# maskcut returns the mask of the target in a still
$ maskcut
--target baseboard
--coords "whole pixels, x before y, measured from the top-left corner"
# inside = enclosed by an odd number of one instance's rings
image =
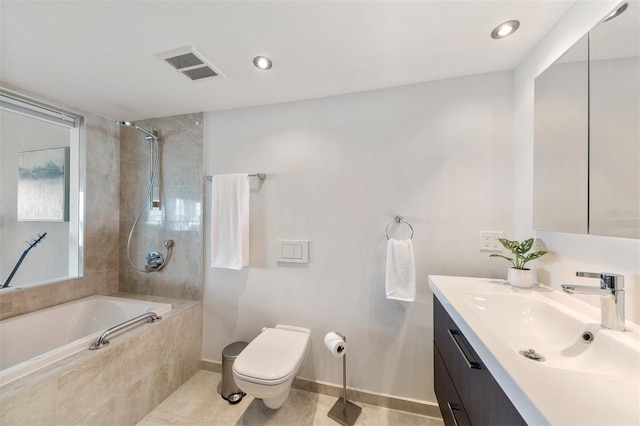
[[[386,395],[377,394],[357,389],[348,389],[348,398],[350,401],[363,403],[396,410],[403,411],[435,418],[441,418],[441,415],[438,404],[399,398]],[[302,378],[296,378],[292,386],[294,388],[306,391],[332,396],[336,398],[342,396],[342,387],[330,384],[324,383]],[[222,372],[222,363],[215,361],[202,360],[202,369],[209,371],[220,373]]]
[[[396,397],[369,392],[357,389],[348,388],[348,400],[406,412],[422,415],[430,417],[441,418],[440,410],[438,405],[414,400],[404,399]],[[294,388],[307,391],[337,397],[342,396],[343,388],[332,384],[323,383],[301,378],[296,378],[293,385]]]
[[[222,366],[221,362],[213,361],[202,360],[201,368],[204,370],[218,373],[222,373]]]

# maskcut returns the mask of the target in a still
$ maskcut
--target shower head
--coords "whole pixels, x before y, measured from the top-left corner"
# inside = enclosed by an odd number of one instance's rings
[[[115,120],[115,124],[121,126],[132,127],[140,131],[146,135],[145,139],[149,140],[150,139],[158,140],[158,137],[151,132],[148,131],[138,126],[135,123],[128,121]]]

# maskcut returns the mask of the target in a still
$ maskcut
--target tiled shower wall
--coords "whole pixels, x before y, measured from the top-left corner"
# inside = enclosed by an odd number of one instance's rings
[[[138,272],[129,264],[126,249],[129,231],[145,198],[150,176],[150,143],[144,139],[144,134],[132,128],[122,127],[120,131],[121,138],[120,151],[120,291],[126,292],[196,300],[203,300],[203,205],[203,159],[204,125],[202,113],[150,119],[137,122],[137,125],[147,130],[154,129],[160,140],[160,154],[159,177],[161,208],[152,210],[146,204],[132,236],[131,257],[139,269],[144,267],[146,255],[153,250],[165,254],[164,240],[173,239],[175,244],[170,262],[163,271],[149,274]]]
[[[47,285],[18,290],[4,291],[0,294],[0,320],[95,294],[109,294],[118,291],[118,274],[119,264],[118,249],[119,179],[119,133],[112,121],[39,96],[6,83],[0,83],[4,87],[85,117],[86,129],[85,137],[86,145],[85,223],[84,242],[84,273],[82,277],[63,281]]]

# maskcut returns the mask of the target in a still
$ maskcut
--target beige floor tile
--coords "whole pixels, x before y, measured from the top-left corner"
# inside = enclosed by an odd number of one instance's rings
[[[172,425],[181,426],[198,426],[203,424],[196,420],[165,412],[156,408],[138,423],[137,426],[174,426]]]
[[[260,426],[265,425],[288,426],[334,426],[339,424],[329,418],[327,414],[336,401],[335,397],[295,389],[291,390],[290,394],[284,405],[278,410],[270,410],[259,400],[247,395],[239,404],[231,405],[220,396],[221,373],[201,370],[137,424],[140,426],[202,425],[221,426]],[[362,408],[362,413],[356,422],[357,426],[412,426],[417,425],[440,426],[444,424],[441,420],[399,411],[358,403]]]

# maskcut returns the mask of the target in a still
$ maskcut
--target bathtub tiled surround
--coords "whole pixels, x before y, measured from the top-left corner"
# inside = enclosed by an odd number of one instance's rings
[[[202,302],[121,293],[117,296],[168,303],[172,303],[172,311],[164,315],[162,320],[154,324],[146,324],[111,339],[110,345],[97,351],[84,351],[0,388],[0,425],[18,425],[135,424],[191,377],[200,369],[202,341]]]
[[[0,82],[1,86],[33,97],[84,117],[86,125],[86,166],[85,203],[84,254],[84,272],[82,277],[41,286],[0,292],[0,320],[95,294],[110,294],[118,291],[118,279],[119,263],[118,250],[119,228],[118,213],[120,208],[119,193],[119,171],[120,167],[119,144],[119,132],[109,120],[31,93],[6,83]]]
[[[140,267],[144,266],[146,254],[154,250],[166,254],[163,243],[167,239],[175,240],[172,258],[166,268],[160,273],[145,274],[135,271],[129,264],[126,253],[127,238],[132,224],[146,195],[150,174],[150,146],[142,133],[133,128],[121,127],[120,202],[120,291],[196,300],[201,300],[203,293],[203,227],[202,223],[204,178],[203,168],[204,119],[202,112],[170,117],[157,118],[136,122],[142,128],[156,131],[159,138],[160,154],[159,173],[161,209],[150,211],[147,207],[137,225],[132,239],[131,252],[134,262]]]
[[[108,296],[94,295],[5,320],[0,325],[0,388],[14,380],[29,374],[97,344],[97,340],[106,330],[118,325],[144,317],[147,322],[172,310],[169,303],[161,304],[143,300],[135,300]],[[107,345],[101,340],[100,347]],[[156,315],[149,318],[149,314]]]

